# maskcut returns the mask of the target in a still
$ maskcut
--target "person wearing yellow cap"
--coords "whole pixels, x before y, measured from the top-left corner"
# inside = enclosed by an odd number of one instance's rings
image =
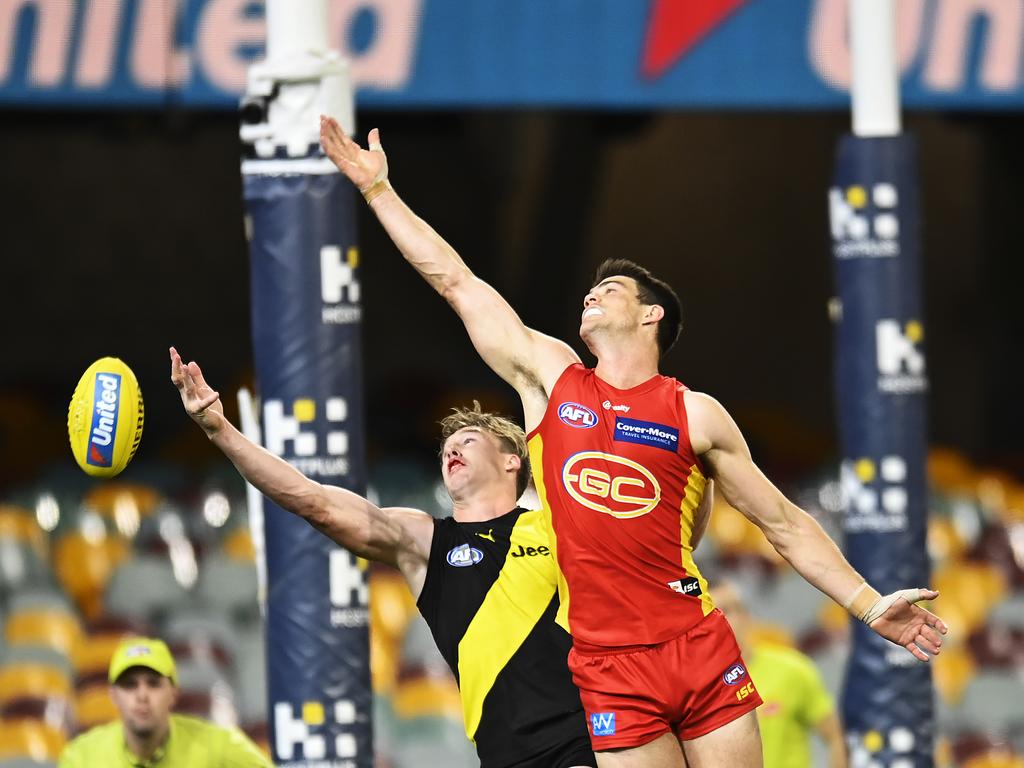
[[[272,765],[266,756],[240,731],[217,726],[197,718],[171,713],[178,696],[176,667],[172,654],[164,642],[155,638],[133,637],[123,641],[114,652],[108,674],[111,695],[120,715],[120,720],[95,727],[71,741],[60,756],[59,768],[236,768],[268,768]]]

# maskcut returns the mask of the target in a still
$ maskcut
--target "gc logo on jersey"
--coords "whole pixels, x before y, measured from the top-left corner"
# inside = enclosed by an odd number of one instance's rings
[[[657,479],[646,467],[632,460],[596,451],[584,451],[571,456],[564,465],[562,473],[563,484],[571,497],[587,508],[621,519],[635,518],[646,514],[655,508],[661,499],[661,490]]]
[[[558,406],[557,412],[559,417],[562,422],[571,427],[584,429],[594,427],[598,422],[598,418],[595,412],[586,406],[573,402],[564,402]]]
[[[478,549],[471,547],[467,544],[461,544],[450,550],[447,555],[447,562],[454,567],[466,567],[474,565],[480,562],[483,558],[483,553]]]

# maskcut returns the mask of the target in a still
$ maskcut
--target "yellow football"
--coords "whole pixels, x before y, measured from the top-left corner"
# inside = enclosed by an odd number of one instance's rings
[[[113,477],[122,472],[137,451],[142,435],[144,411],[141,393],[136,377],[130,368],[118,358],[105,357],[96,361],[84,372],[75,389],[68,411],[68,430],[71,448],[77,463],[87,474],[98,477]]]

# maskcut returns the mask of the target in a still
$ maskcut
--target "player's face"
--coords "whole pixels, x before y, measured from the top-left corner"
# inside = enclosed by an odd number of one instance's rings
[[[178,689],[168,678],[146,668],[137,667],[127,670],[111,687],[111,694],[125,728],[130,731],[140,740],[146,740],[168,728],[170,712],[177,698]]]
[[[466,427],[452,434],[445,442],[442,454],[442,476],[449,493],[455,495],[469,484],[492,481],[503,477],[509,454],[502,453],[500,443],[496,437],[486,431],[473,427]]]
[[[635,279],[623,276],[612,276],[603,280],[588,292],[584,299],[581,318],[580,335],[585,341],[595,331],[613,329],[631,329],[639,326],[642,307],[638,297],[638,289]]]

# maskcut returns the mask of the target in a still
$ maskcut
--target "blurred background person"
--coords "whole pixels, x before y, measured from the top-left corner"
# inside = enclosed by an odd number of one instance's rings
[[[178,697],[177,674],[174,659],[166,644],[160,639],[135,637],[126,639],[115,651],[109,669],[110,694],[121,716],[118,720],[93,728],[69,743],[60,757],[59,768],[81,768],[96,766],[147,768],[265,768],[272,765],[264,754],[239,730],[220,727],[197,718],[171,713]]]
[[[755,624],[746,607],[739,586],[727,580],[718,583],[712,590],[716,604],[729,620],[748,666],[749,677],[755,682],[764,702],[757,710],[764,756],[764,768],[808,768],[812,765],[810,736],[813,731],[824,741],[828,751],[828,768],[847,768],[848,764],[842,729],[833,698],[812,660],[798,650],[776,643],[759,641],[754,630]]]

